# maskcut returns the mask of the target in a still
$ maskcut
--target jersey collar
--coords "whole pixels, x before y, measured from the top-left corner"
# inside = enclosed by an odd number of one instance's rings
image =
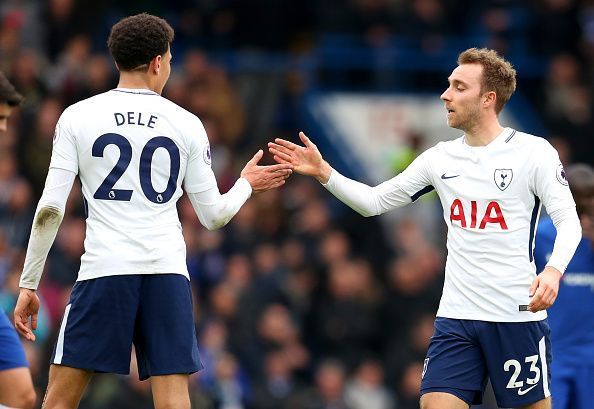
[[[487,145],[483,146],[477,146],[475,147],[467,145],[465,141],[465,136],[463,135],[461,139],[463,144],[468,147],[474,149],[483,149],[507,143],[512,140],[516,133],[515,129],[509,127],[505,127],[501,133],[493,140]]]
[[[133,88],[122,88],[120,87],[110,90],[118,92],[131,94],[148,95],[160,95],[155,92],[147,89]]]

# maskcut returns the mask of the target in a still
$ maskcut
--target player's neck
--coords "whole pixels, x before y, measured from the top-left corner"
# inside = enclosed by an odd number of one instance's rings
[[[493,120],[480,122],[466,130],[464,136],[466,144],[470,146],[486,146],[494,140],[500,135],[504,128],[499,123],[496,118]]]
[[[146,74],[137,72],[120,72],[120,76],[117,88],[138,89],[145,89],[153,91],[158,93],[157,88],[153,81]]]

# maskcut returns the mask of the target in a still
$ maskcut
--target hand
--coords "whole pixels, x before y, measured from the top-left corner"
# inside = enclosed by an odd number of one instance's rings
[[[37,327],[37,321],[39,306],[39,299],[35,291],[30,289],[21,288],[17,302],[14,311],[14,321],[17,332],[23,336],[28,340],[35,341],[36,338],[33,332]],[[29,317],[31,317],[30,323],[29,321]]]
[[[528,306],[529,311],[534,312],[540,311],[548,308],[553,305],[558,293],[559,287],[559,283],[562,277],[562,273],[553,267],[547,265],[542,272],[536,277],[531,286],[529,294],[532,298]]]
[[[305,146],[300,146],[284,139],[276,138],[274,143],[272,142],[268,143],[269,152],[273,155],[274,160],[283,164],[291,164],[294,170],[300,174],[312,176],[322,183],[328,183],[332,169],[328,163],[323,158],[317,147],[309,139],[303,132],[299,132],[299,137]]]
[[[248,161],[241,173],[241,177],[246,179],[251,185],[253,193],[257,193],[278,187],[284,184],[286,179],[292,174],[292,165],[288,164],[279,164],[267,166],[259,166],[258,163],[261,159],[263,155],[263,151],[259,150],[250,161]]]

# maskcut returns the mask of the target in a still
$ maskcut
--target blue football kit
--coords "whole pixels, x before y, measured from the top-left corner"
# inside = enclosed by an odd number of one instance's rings
[[[22,367],[28,367],[28,365],[23,348],[14,327],[4,312],[0,311],[0,371]]]
[[[551,389],[554,409],[585,409],[593,407],[594,403],[594,248],[591,240],[583,238],[578,247],[562,278],[557,299],[548,311],[551,330],[552,353],[553,357],[552,368],[553,373]],[[542,270],[552,252],[556,233],[555,228],[551,220],[547,218],[539,224],[536,237],[535,261],[538,268]]]

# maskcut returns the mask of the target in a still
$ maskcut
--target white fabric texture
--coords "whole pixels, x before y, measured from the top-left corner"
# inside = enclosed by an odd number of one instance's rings
[[[533,258],[534,237],[542,204],[544,205],[559,230],[553,254],[548,264],[563,272],[576,249],[581,237],[581,232],[573,198],[567,184],[557,152],[546,140],[505,127],[499,136],[486,146],[472,147],[465,144],[463,136],[454,140],[440,143],[424,152],[404,171],[390,180],[373,187],[348,179],[333,169],[325,187],[338,198],[364,216],[377,215],[412,202],[425,193],[435,189],[442,203],[444,219],[448,227],[446,272],[443,294],[437,315],[441,317],[499,322],[522,322],[546,319],[546,310],[533,313],[519,310],[519,305],[529,304],[529,288],[537,273]]]
[[[37,289],[49,251],[54,241],[59,227],[63,217],[67,199],[71,190],[76,174],[71,171],[53,168],[48,173],[43,193],[36,210],[28,245],[22,274],[20,280],[20,288]]]

